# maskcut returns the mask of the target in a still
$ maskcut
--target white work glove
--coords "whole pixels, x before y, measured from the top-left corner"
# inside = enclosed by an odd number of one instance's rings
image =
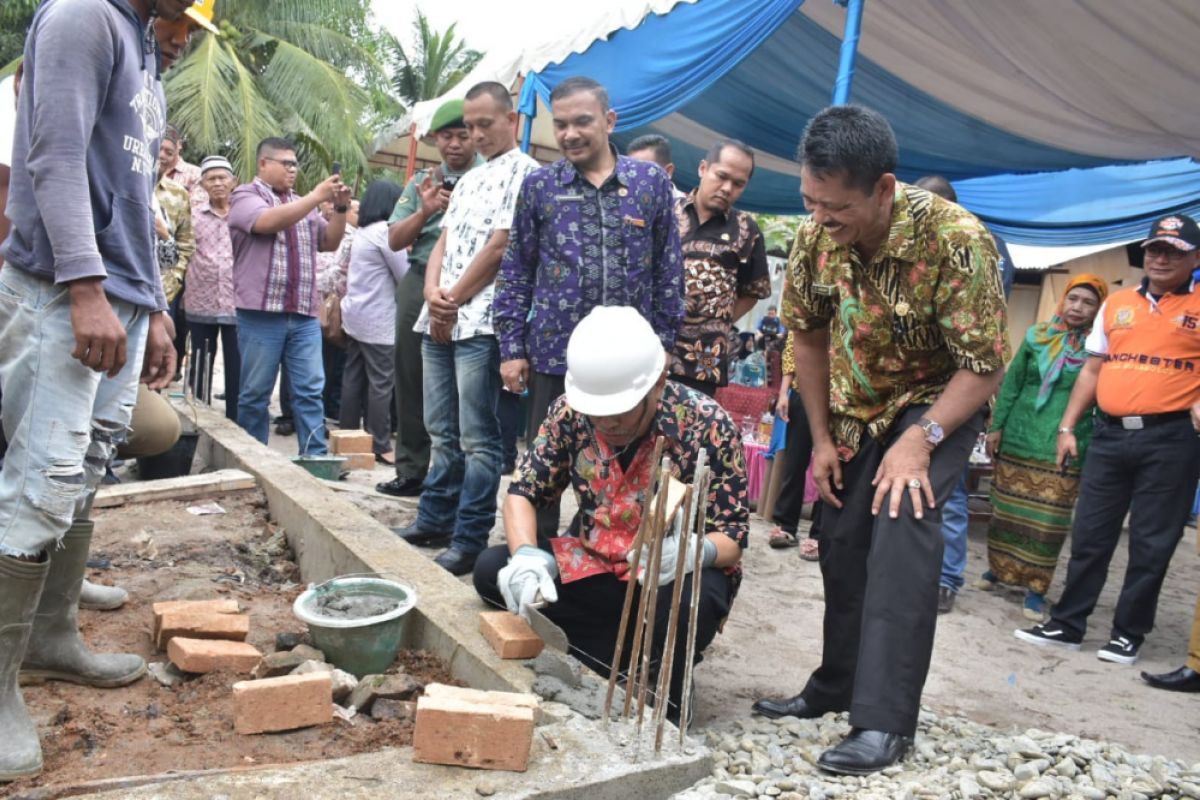
[[[659,587],[671,584],[675,578],[677,564],[680,557],[680,514],[677,518],[672,533],[663,541],[658,580]],[[689,536],[685,555],[684,576],[694,570],[697,541],[697,536]],[[709,566],[716,560],[717,554],[716,544],[705,538],[702,566]],[[645,585],[645,575],[648,568],[649,549],[642,555],[642,562],[639,566],[638,582]],[[626,558],[631,567],[636,553],[631,548]]]
[[[528,619],[528,607],[537,601],[539,593],[545,602],[552,603],[558,600],[554,579],[558,573],[556,561],[552,554],[530,545],[522,545],[510,558],[508,564],[498,572],[498,585],[509,611]]]

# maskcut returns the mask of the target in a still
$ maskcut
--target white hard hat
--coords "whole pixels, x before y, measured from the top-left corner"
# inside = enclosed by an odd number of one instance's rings
[[[628,411],[650,392],[662,373],[666,356],[661,342],[651,326],[634,308],[625,306],[606,307],[600,306],[592,310],[576,327],[569,340],[566,353],[567,369],[564,385],[568,404],[579,413],[597,416],[610,416]]]

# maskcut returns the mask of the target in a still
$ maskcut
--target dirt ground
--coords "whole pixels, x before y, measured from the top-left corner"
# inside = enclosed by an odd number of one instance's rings
[[[1183,665],[1200,578],[1196,528],[1187,528],[1177,550],[1160,597],[1156,627],[1142,647],[1140,662],[1131,667],[1099,661],[1094,652],[1107,641],[1113,611],[1127,562],[1127,539],[1122,539],[1081,652],[1071,653],[1028,646],[1012,637],[1015,629],[1033,625],[1021,614],[1021,593],[1001,590],[986,593],[971,586],[986,567],[986,524],[972,523],[965,585],[951,614],[941,617],[923,702],[940,714],[960,714],[977,722],[1022,730],[1032,727],[1114,741],[1135,751],[1200,763],[1200,695],[1182,695],[1149,688],[1140,678],[1140,671],[1164,672]],[[743,584],[727,624],[696,671],[698,726],[749,715],[753,700],[764,695],[790,695],[798,692],[820,660],[823,601],[819,565],[799,559],[797,550],[772,550],[765,545],[771,525],[754,514]],[[372,492],[373,483],[391,477],[391,469],[379,467],[370,473],[353,472],[344,483],[362,507],[388,525],[407,524],[414,517],[415,501],[390,499]],[[1070,546],[1067,542],[1049,595],[1052,600],[1060,594]],[[295,454],[295,438],[272,437],[271,447]],[[504,542],[500,517],[490,541]],[[574,511],[573,500],[564,501],[563,521]],[[499,487],[502,499],[508,480]]]
[[[0,797],[20,795],[42,785],[65,786],[119,776],[154,774],[168,771],[224,768],[332,758],[411,743],[411,722],[398,720],[378,722],[364,716],[292,732],[241,737],[233,732],[232,683],[249,676],[212,672],[167,689],[148,675],[128,687],[99,690],[59,682],[23,688],[25,701],[39,730],[46,767],[41,778],[0,786]],[[150,503],[95,511],[96,531],[91,554],[93,562],[112,566],[88,571],[92,581],[118,584],[130,592],[130,602],[115,612],[80,611],[81,629],[88,644],[98,651],[135,653],[150,661],[167,661],[153,645],[151,603],[161,600],[235,598],[252,620],[248,641],[266,654],[274,650],[274,634],[305,629],[292,615],[291,605],[300,590],[298,571],[280,533],[268,522],[264,496],[255,490],[187,501]],[[446,667],[426,653],[404,652],[397,664],[421,683],[448,680]],[[194,517],[186,508],[216,501],[227,513]]]

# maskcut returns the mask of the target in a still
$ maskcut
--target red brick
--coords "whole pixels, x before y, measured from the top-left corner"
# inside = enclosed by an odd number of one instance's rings
[[[348,453],[338,454],[347,459],[343,467],[348,470],[373,470],[376,464],[374,455],[369,452],[367,453]]]
[[[254,669],[262,658],[261,652],[249,643],[223,640],[195,639],[176,636],[169,641],[167,651],[170,661],[183,671],[191,673],[204,673],[221,670],[243,673],[249,673]]]
[[[235,599],[210,599],[212,600],[188,601],[166,601],[154,603],[152,607],[154,618],[154,631],[156,638],[161,625],[162,616],[167,613],[178,613],[183,612],[202,613],[237,614],[242,610]]]
[[[501,659],[527,659],[536,657],[543,649],[544,643],[530,627],[526,621],[519,616],[506,611],[480,612],[480,631]]]
[[[531,748],[537,699],[534,695],[473,690],[431,683],[418,701],[413,743],[415,761],[487,769],[526,771]]]
[[[168,612],[162,618],[156,640],[158,647],[162,648],[173,638],[179,636],[196,639],[222,639],[234,641],[244,641],[249,633],[249,617],[244,615],[212,613]]]
[[[370,434],[362,430],[339,430],[330,432],[329,443],[332,454],[345,456],[351,454],[373,454],[373,438]]]
[[[302,675],[292,675],[234,683],[233,690],[235,720],[234,725],[236,733],[247,734],[288,730],[326,723],[332,719],[332,682],[330,673],[322,672]]]

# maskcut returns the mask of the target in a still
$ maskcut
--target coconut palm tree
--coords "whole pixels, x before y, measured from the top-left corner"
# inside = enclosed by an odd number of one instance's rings
[[[407,48],[393,36],[389,37],[387,49],[391,57],[392,81],[395,92],[405,104],[412,105],[421,101],[439,97],[461,80],[482,58],[482,53],[468,48],[462,40],[455,38],[455,25],[451,24],[442,34],[432,28],[419,8],[414,23],[415,43]]]
[[[255,149],[259,141],[269,136],[288,135],[296,141],[302,166],[299,186],[308,186],[326,176],[333,162],[339,161],[348,175],[365,168],[370,135],[366,122],[382,108],[394,116],[400,109],[378,90],[386,84],[386,76],[375,53],[378,38],[372,33],[368,0],[227,0],[218,3],[216,20],[221,36],[199,35],[191,49],[166,77],[169,116],[188,139],[190,152],[227,154],[241,178],[248,179],[255,173]]]
[[[0,4],[0,78],[5,77],[15,70],[23,51],[25,36],[31,24],[38,0],[3,0]]]

